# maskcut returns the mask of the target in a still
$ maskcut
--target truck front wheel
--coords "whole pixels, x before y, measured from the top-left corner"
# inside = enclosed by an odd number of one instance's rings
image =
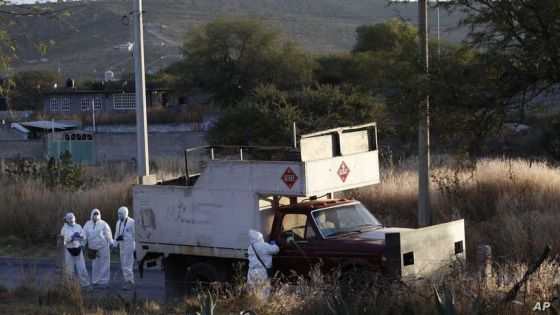
[[[171,255],[165,259],[163,265],[164,269],[165,283],[165,293],[167,299],[174,298],[178,298],[184,296],[186,292],[185,288],[184,281],[186,270],[185,266],[184,259],[178,256]]]
[[[203,262],[199,262],[191,265],[186,269],[185,284],[186,292],[189,294],[193,293],[196,289],[208,287],[212,282],[220,282],[224,281],[224,278],[219,271],[214,265],[207,263]]]

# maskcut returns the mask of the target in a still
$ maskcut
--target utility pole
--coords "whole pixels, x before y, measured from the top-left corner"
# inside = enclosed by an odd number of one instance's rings
[[[92,98],[91,104],[92,112],[92,125],[93,133],[97,132],[96,131],[96,127],[95,114],[95,98]]]
[[[419,0],[418,5],[419,27],[420,59],[425,68],[424,79],[421,85],[425,92],[425,97],[423,101],[419,103],[418,112],[418,149],[419,159],[418,164],[419,186],[418,209],[418,227],[423,227],[431,225],[430,182],[429,183],[430,154],[429,128],[430,124],[429,105],[429,89],[428,91],[429,77],[428,30],[428,0]]]
[[[136,116],[137,134],[137,154],[138,182],[141,184],[154,184],[156,179],[150,176],[148,147],[147,124],[145,93],[145,80],[144,57],[143,28],[143,19],[142,0],[133,0],[133,9],[132,13],[134,21],[134,36],[135,40],[134,47],[135,77]]]
[[[438,46],[437,44],[437,49],[438,59],[440,55],[440,46],[441,48],[440,41],[440,13],[439,0],[436,4],[437,16],[437,40]]]

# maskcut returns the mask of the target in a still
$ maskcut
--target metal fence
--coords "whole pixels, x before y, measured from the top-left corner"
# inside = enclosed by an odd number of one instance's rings
[[[73,162],[79,164],[94,164],[95,162],[94,137],[92,133],[82,132],[65,132],[61,133],[48,134],[47,152],[49,157],[53,157],[60,160],[61,155],[67,151],[71,154]]]

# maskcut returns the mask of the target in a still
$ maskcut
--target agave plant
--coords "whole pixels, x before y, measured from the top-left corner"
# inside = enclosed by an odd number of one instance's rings
[[[197,296],[200,306],[200,312],[197,312],[197,314],[202,315],[212,315],[214,314],[214,310],[217,304],[217,303],[212,295],[208,290],[204,290],[204,291],[198,294]]]
[[[348,305],[345,300],[341,296],[337,294],[332,294],[334,295],[328,295],[327,298],[327,304],[329,309],[333,315],[350,315],[351,313],[349,309]]]
[[[443,299],[438,291],[435,286],[433,286],[434,294],[435,301],[438,314],[443,315],[457,315],[458,313],[455,305],[454,298],[452,293],[447,286],[444,286],[444,295]],[[481,298],[480,293],[472,304],[471,311],[467,314],[472,315],[476,315],[481,314]]]

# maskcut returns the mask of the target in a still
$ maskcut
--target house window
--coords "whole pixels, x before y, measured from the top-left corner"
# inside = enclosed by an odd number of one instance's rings
[[[65,98],[61,100],[61,110],[64,111],[70,111],[70,102],[68,98]]]
[[[57,99],[50,99],[49,105],[50,111],[58,111],[59,109],[59,103]]]
[[[84,111],[89,111],[91,109],[90,104],[90,100],[87,98],[82,98],[81,101],[81,110]]]
[[[114,94],[114,109],[135,109],[136,107],[135,93],[122,93],[118,94]]]
[[[103,110],[103,99],[100,97],[95,97],[94,102],[94,110],[99,111]]]

